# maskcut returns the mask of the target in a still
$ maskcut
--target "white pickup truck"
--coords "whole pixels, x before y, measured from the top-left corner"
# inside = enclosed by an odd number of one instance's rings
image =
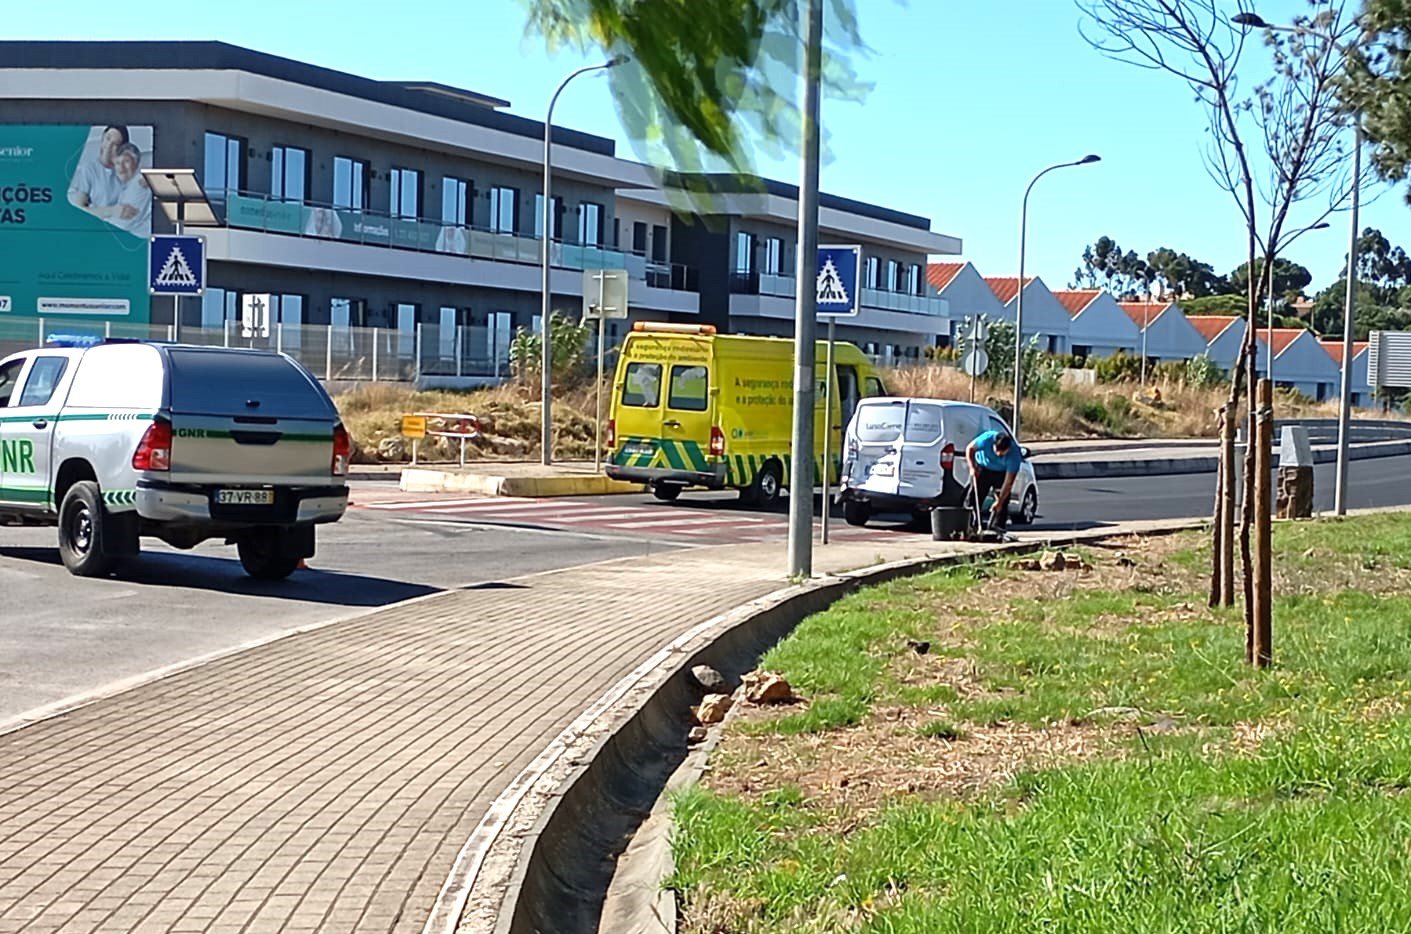
[[[346,474],[352,446],[333,403],[316,379],[292,359],[273,352],[124,341],[55,341],[47,346],[0,359],[0,518],[57,525],[60,556],[71,573],[81,576],[105,576],[118,559],[138,555],[140,536],[152,536],[184,550],[215,537],[235,545],[245,571],[256,579],[284,579],[315,551],[315,525],[340,520],[347,505]]]

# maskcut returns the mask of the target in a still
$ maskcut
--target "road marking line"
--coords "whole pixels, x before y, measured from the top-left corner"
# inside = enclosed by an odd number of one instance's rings
[[[358,504],[364,508],[382,510],[412,510],[426,508],[432,506],[449,507],[453,506],[464,507],[483,502],[483,499],[465,500],[436,500],[398,501]]]
[[[650,528],[661,526],[676,526],[681,527],[710,525],[718,527],[739,528],[733,520],[722,518],[700,517],[698,518],[664,518],[626,522],[615,522],[610,524],[615,528],[628,529]],[[749,526],[752,531],[759,526]]]

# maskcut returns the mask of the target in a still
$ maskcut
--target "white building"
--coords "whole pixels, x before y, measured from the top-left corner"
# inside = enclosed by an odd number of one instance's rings
[[[1372,388],[1370,384],[1369,361],[1369,342],[1354,342],[1351,366],[1351,404],[1356,407],[1370,407],[1372,403]],[[1341,389],[1341,371],[1343,352],[1343,341],[1320,340],[1319,343],[1332,359],[1339,372],[1339,378],[1336,388],[1339,393]]]
[[[1110,293],[1102,289],[1054,291],[1054,296],[1072,318],[1069,339],[1070,352],[1076,357],[1085,358],[1109,357],[1120,351],[1135,355],[1140,337],[1138,326],[1123,310]]]
[[[1023,337],[1027,339],[1037,336],[1039,349],[1051,353],[1068,353],[1070,343],[1071,319],[1067,311],[1038,276],[1026,278],[1024,289],[1024,306]],[[1004,307],[1004,320],[1015,321],[1019,289],[1017,277],[986,277],[985,281]]]
[[[1121,304],[1122,309],[1139,329],[1137,352],[1156,362],[1193,359],[1207,350],[1207,342],[1200,332],[1192,325],[1178,305],[1170,302],[1134,302]]]
[[[950,341],[958,340],[958,330],[966,320],[982,316],[989,320],[1006,320],[1006,308],[971,262],[933,262],[928,265],[927,275],[928,283],[947,304],[951,323]]]

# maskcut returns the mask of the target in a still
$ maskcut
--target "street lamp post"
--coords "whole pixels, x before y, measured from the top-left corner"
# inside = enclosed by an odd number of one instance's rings
[[[1100,156],[1090,154],[1079,160],[1052,165],[1039,172],[1030,182],[1022,199],[1019,260],[1019,273],[1017,285],[1015,330],[1014,375],[1014,391],[1011,427],[1017,442],[1020,436],[1020,414],[1023,378],[1022,366],[1023,358],[1023,337],[1022,324],[1027,228],[1027,202],[1034,185],[1045,175],[1058,169],[1089,164],[1100,161]]]
[[[543,191],[541,241],[541,318],[540,329],[541,351],[541,463],[546,466],[552,464],[551,368],[553,351],[550,326],[551,307],[550,258],[552,203],[551,187],[552,129],[552,116],[558,97],[572,80],[582,74],[615,67],[629,60],[627,55],[618,55],[604,63],[582,67],[568,75],[558,86],[551,98],[544,124]]]
[[[1346,515],[1346,491],[1349,455],[1351,398],[1352,350],[1355,315],[1355,298],[1358,243],[1358,217],[1360,204],[1362,131],[1360,118],[1354,114],[1351,118],[1354,137],[1350,201],[1350,225],[1341,373],[1341,387],[1338,422],[1339,428],[1335,486],[1335,515]],[[1302,27],[1278,26],[1270,24],[1253,12],[1241,12],[1230,19],[1236,25],[1289,33],[1306,33],[1325,39],[1346,56],[1348,49],[1331,35]]]

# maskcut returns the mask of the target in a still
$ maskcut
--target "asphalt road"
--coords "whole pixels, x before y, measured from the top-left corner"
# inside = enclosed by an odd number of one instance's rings
[[[663,544],[610,537],[561,534],[443,523],[352,510],[343,521],[320,530],[319,551],[306,570],[281,583],[254,582],[243,574],[233,548],[210,542],[186,553],[144,538],[142,559],[112,579],[75,579],[59,564],[53,528],[0,528],[0,725],[23,712],[168,666],[231,649],[306,626],[355,615],[367,609],[445,589],[479,584],[554,569],[663,550]]]
[[[0,725],[23,713],[159,669],[441,589],[474,585],[545,571],[681,546],[645,531],[548,530],[525,527],[525,522],[478,522],[471,518],[434,517],[358,510],[321,531],[319,553],[310,566],[282,584],[257,583],[244,576],[232,549],[211,543],[184,553],[144,540],[144,559],[112,580],[83,580],[72,577],[59,565],[52,528],[0,528]],[[1213,474],[1042,482],[1039,529],[1066,529],[1131,519],[1175,518],[1208,514],[1213,490]],[[1351,507],[1411,503],[1411,456],[1354,462],[1351,466]],[[592,505],[639,506],[659,517],[739,511],[735,494],[687,494],[675,505],[658,504],[649,496],[621,496],[597,499]],[[1332,509],[1333,464],[1315,469],[1318,508]],[[355,484],[355,497],[369,502],[396,489],[393,482]],[[882,516],[876,523],[880,534],[916,534]]]

